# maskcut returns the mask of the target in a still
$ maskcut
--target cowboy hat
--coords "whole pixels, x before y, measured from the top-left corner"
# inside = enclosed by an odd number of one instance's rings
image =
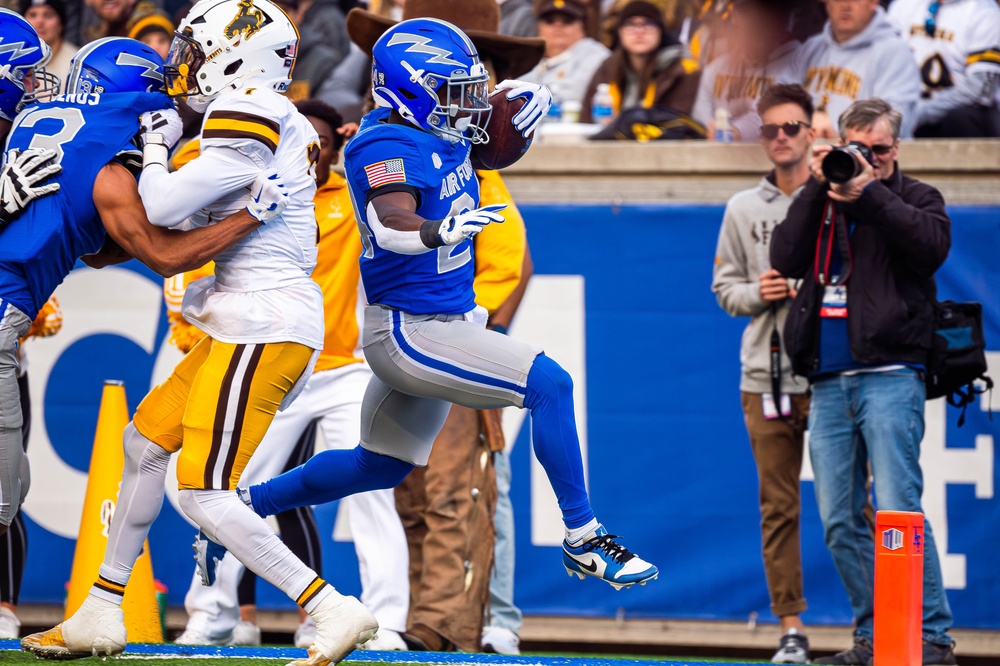
[[[434,18],[450,22],[460,28],[472,41],[483,58],[491,60],[497,80],[517,77],[530,71],[539,61],[544,53],[544,41],[540,39],[511,37],[499,34],[500,10],[496,0],[407,0],[403,7],[402,19],[425,18]],[[364,51],[370,55],[375,42],[390,26],[397,24],[393,19],[368,11],[355,8],[348,13],[346,25],[350,38]]]

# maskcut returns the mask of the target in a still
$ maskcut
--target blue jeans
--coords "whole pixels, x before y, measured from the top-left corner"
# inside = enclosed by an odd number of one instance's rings
[[[924,432],[925,386],[917,371],[906,368],[884,372],[861,373],[853,376],[839,375],[817,381],[812,388],[812,404],[809,417],[810,455],[815,475],[815,491],[827,545],[848,594],[855,620],[855,635],[872,641],[874,600],[874,541],[862,513],[867,501],[866,483],[869,462],[873,476],[877,507],[882,510],[922,512],[921,501],[923,482],[919,461],[920,445]],[[946,632],[951,628],[952,614],[944,591],[939,559],[930,523],[925,523],[923,602],[923,638],[930,642],[949,646],[952,641]]]
[[[509,494],[512,474],[508,452],[497,452],[494,457],[494,463],[498,495],[494,521],[496,533],[494,563],[489,585],[490,603],[485,625],[504,628],[519,636],[522,623],[522,612],[513,602],[514,588],[514,522],[513,509]]]

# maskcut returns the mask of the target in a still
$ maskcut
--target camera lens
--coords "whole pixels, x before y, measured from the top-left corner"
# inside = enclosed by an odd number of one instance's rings
[[[835,148],[824,157],[821,166],[822,173],[829,182],[840,184],[847,182],[857,176],[861,170],[856,158],[853,153],[841,147]]]

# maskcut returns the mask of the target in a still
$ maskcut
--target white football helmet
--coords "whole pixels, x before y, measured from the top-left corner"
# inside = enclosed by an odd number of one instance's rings
[[[298,31],[284,12],[270,0],[201,0],[194,5],[178,27],[165,63],[166,92],[173,97],[185,97],[193,110],[203,111],[222,91],[254,85],[284,92],[290,83],[299,38]]]

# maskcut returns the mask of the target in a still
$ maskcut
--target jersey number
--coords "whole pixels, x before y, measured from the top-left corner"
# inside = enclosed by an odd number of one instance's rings
[[[936,53],[924,62],[920,69],[921,77],[924,84],[929,90],[939,90],[952,87],[954,83],[942,56]]]
[[[463,243],[455,246],[442,246],[437,249],[438,274],[443,274],[457,269],[469,262],[472,257],[471,248]],[[448,215],[457,215],[467,211],[475,209],[476,205],[474,200],[468,192],[464,192],[454,200]],[[459,248],[463,248],[456,254],[451,254]]]
[[[54,134],[34,134],[28,147],[32,149],[50,149],[55,150],[57,154],[55,161],[60,163],[64,155],[62,146],[73,139],[86,122],[81,110],[77,108],[65,108],[42,109],[26,113],[18,122],[18,126],[32,128],[39,122],[44,120],[53,119],[62,121],[62,128]]]

